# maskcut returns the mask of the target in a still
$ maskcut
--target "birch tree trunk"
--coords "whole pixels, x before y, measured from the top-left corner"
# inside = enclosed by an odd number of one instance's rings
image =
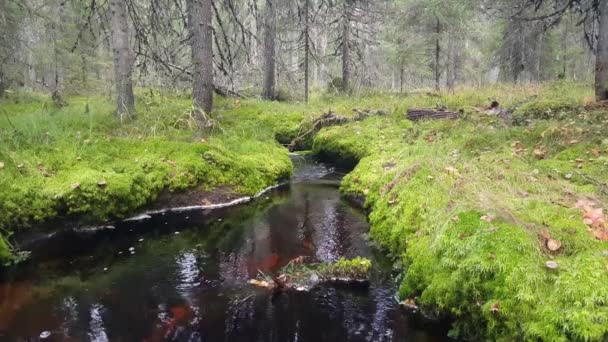
[[[608,1],[600,1],[599,8],[599,15],[600,19],[597,51],[595,73],[595,92],[597,101],[603,101],[608,100]]]
[[[265,30],[264,39],[264,51],[263,80],[263,88],[262,97],[267,100],[273,100],[275,97],[276,65],[275,46],[276,34],[275,11],[275,4],[270,0],[266,0],[266,5],[264,19],[264,26]]]
[[[193,72],[193,105],[195,109],[194,113],[197,121],[200,128],[206,128],[209,124],[209,117],[205,114],[209,114],[212,110],[213,104],[214,77],[213,70],[213,33],[212,29],[213,11],[211,0],[188,0],[188,24],[191,35],[190,43],[192,52]]]
[[[125,118],[131,118],[134,114],[134,98],[132,80],[132,61],[129,40],[128,12],[126,0],[111,0],[111,32],[114,72],[116,91],[116,113],[121,119]]]

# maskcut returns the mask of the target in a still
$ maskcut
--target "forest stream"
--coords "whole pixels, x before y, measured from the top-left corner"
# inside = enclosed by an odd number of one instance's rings
[[[37,245],[31,259],[6,274],[0,282],[0,341],[339,341],[438,341],[446,339],[447,329],[420,316],[406,313],[399,306],[395,298],[396,290],[390,275],[391,264],[369,246],[365,235],[369,228],[365,214],[341,198],[338,188],[342,174],[306,158],[294,155],[295,175],[289,183],[245,205],[211,211],[169,212],[117,223],[114,228],[105,230],[83,229],[49,235],[37,240],[32,236],[22,237],[21,245]],[[260,271],[270,275],[298,256],[308,256],[319,262],[335,261],[342,257],[368,257],[374,262],[369,288],[354,288],[323,286],[304,292],[273,294],[269,291],[248,284]]]

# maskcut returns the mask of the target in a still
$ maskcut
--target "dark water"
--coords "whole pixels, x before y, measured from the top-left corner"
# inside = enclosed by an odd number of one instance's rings
[[[296,158],[297,172],[291,184],[244,206],[210,212],[193,212],[157,215],[138,222],[120,223],[113,229],[100,232],[82,231],[77,234],[56,234],[50,243],[42,241],[32,245],[38,250],[31,261],[8,273],[0,283],[0,341],[345,341],[443,341],[446,332],[419,318],[405,315],[398,308],[394,296],[396,291],[388,274],[375,267],[369,289],[318,288],[309,293],[292,293],[273,296],[265,290],[251,287],[247,282],[260,271],[271,274],[297,256],[305,255],[319,261],[333,261],[343,257],[367,256],[378,266],[383,262],[368,246],[365,235],[369,228],[365,216],[340,198],[338,187],[340,175],[320,165]]]

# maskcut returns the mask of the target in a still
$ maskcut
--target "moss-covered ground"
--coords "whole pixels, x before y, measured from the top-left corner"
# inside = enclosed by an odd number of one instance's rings
[[[314,150],[319,155],[360,159],[359,165],[343,180],[342,191],[366,196],[366,207],[370,210],[371,240],[392,256],[402,273],[399,278],[401,299],[413,299],[428,311],[454,319],[452,335],[475,340],[537,340],[558,341],[585,340],[604,341],[608,336],[608,243],[597,238],[605,225],[603,212],[587,207],[587,213],[576,207],[591,201],[595,209],[608,208],[608,146],[606,121],[608,110],[591,106],[583,109],[584,94],[573,95],[571,85],[555,84],[544,88],[538,96],[519,100],[515,91],[508,94],[495,93],[498,101],[517,106],[516,115],[523,126],[513,126],[474,108],[487,105],[487,99],[470,97],[458,104],[456,95],[445,98],[448,109],[465,109],[465,118],[453,121],[408,122],[400,111],[389,117],[378,117],[361,122],[324,129],[315,137]]]
[[[122,123],[112,114],[112,101],[100,97],[84,98],[68,98],[68,107],[55,108],[47,97],[34,94],[13,94],[0,103],[0,261],[5,262],[10,256],[7,237],[12,233],[53,218],[67,216],[89,221],[121,218],[154,201],[162,191],[178,192],[199,187],[207,191],[229,188],[234,195],[251,195],[290,176],[293,168],[286,149],[275,141],[274,132],[283,124],[285,131],[299,123],[301,114],[276,115],[279,108],[268,109],[271,104],[257,104],[253,102],[245,108],[237,101],[218,99],[216,119],[219,125],[210,132],[201,133],[196,129],[188,99],[177,96],[151,96],[147,93],[138,97],[137,120]]]
[[[0,107],[0,227],[4,236],[37,222],[64,215],[101,219],[122,217],[153,201],[162,190],[180,191],[200,186],[210,190],[225,185],[242,194],[252,194],[293,172],[286,150],[276,142],[287,143],[305,129],[307,121],[329,110],[349,116],[352,109],[385,109],[392,114],[323,130],[314,137],[313,153],[320,157],[358,165],[343,181],[343,192],[365,196],[371,223],[370,239],[391,256],[402,273],[399,280],[401,299],[412,298],[428,311],[449,315],[455,322],[453,335],[472,339],[525,340],[604,340],[608,334],[608,243],[595,238],[602,227],[603,214],[589,209],[588,202],[594,202],[595,209],[608,208],[608,134],[606,109],[586,104],[593,98],[590,86],[557,83],[541,86],[464,89],[452,94],[375,94],[354,98],[316,98],[309,104],[218,99],[215,116],[219,125],[205,137],[195,130],[187,98],[146,93],[138,95],[138,119],[120,124],[112,115],[112,102],[100,97],[67,99],[70,106],[56,110],[47,99],[35,95],[13,94]],[[409,107],[439,107],[464,111],[460,120],[411,123],[404,115]],[[482,110],[494,98],[513,112],[513,126]],[[10,257],[8,245],[0,238],[0,258]],[[576,204],[587,203],[586,214]]]

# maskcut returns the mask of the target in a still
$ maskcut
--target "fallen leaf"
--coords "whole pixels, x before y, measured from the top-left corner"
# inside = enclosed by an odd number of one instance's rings
[[[492,217],[488,215],[485,215],[480,217],[480,220],[490,223],[494,220],[493,219]]]
[[[497,302],[493,304],[490,310],[491,313],[494,314],[498,314],[499,312],[499,303]]]
[[[212,205],[212,202],[205,198],[202,200],[201,201],[202,205],[209,206],[207,205]]]
[[[600,156],[600,151],[597,149],[592,149],[591,148],[590,153],[593,154],[596,158]]]
[[[407,309],[413,310],[417,310],[418,308],[414,299],[412,298],[408,298],[399,304]]]
[[[460,222],[460,218],[458,216],[454,216],[450,219],[454,222]]]
[[[579,143],[579,140],[573,139],[569,141],[569,144],[575,144]]]
[[[251,279],[249,282],[249,284],[260,287],[271,289],[275,286],[274,285],[266,281],[260,281],[255,279]]]
[[[576,202],[575,207],[576,208],[580,209],[584,209],[588,207],[594,207],[595,205],[595,203],[589,200],[585,199],[581,199]]]
[[[451,166],[449,166],[444,169],[448,174],[452,174],[458,176],[460,176],[459,171],[455,168]]]
[[[548,151],[547,150],[545,147],[542,147],[534,149],[533,153],[536,158],[539,159],[545,159],[547,155]]]
[[[516,141],[511,144],[511,147],[518,149],[523,149],[524,147],[523,143],[520,141]]]
[[[597,230],[593,232],[594,237],[599,240],[604,241],[608,241],[608,231],[604,230]]]
[[[544,227],[541,231],[541,236],[543,237],[544,241],[546,241],[550,239],[551,239],[551,237],[549,231],[545,228]]]
[[[78,183],[74,183],[70,186],[72,190],[76,190],[76,189],[80,188],[80,183],[76,182]]]
[[[549,250],[554,251],[556,251],[560,249],[561,247],[561,242],[558,240],[553,239],[549,239],[547,242],[547,246]]]
[[[547,261],[546,263],[546,267],[550,269],[554,269],[552,270],[558,269],[558,267],[559,267],[557,262],[553,261]]]

